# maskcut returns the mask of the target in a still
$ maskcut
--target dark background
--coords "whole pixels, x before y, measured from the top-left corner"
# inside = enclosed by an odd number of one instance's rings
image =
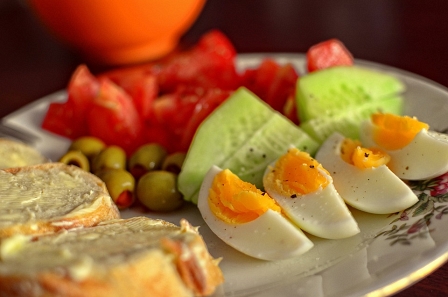
[[[198,20],[182,39],[182,45],[190,45],[195,43],[203,33],[210,29],[218,28],[224,32],[234,44],[238,52],[305,52],[311,45],[330,38],[337,38],[343,41],[356,58],[382,63],[416,73],[448,87],[448,0],[425,1],[409,0],[335,0],[331,1],[317,0],[209,0]],[[65,87],[72,72],[78,64],[85,61],[75,53],[52,37],[31,14],[24,0],[0,0],[0,118],[36,99]],[[448,264],[426,278],[396,296],[448,296]],[[95,70],[101,68],[95,65],[89,65]]]

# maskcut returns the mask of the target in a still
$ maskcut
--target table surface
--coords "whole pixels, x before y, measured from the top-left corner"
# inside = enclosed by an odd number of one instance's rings
[[[182,44],[194,44],[206,30],[217,28],[223,31],[231,40],[239,53],[256,52],[305,52],[313,44],[334,37],[342,40],[356,58],[368,60],[400,68],[428,78],[448,88],[448,23],[445,19],[448,15],[448,1],[444,0],[422,1],[418,0],[360,0],[356,1],[340,0],[327,1],[321,0],[252,0],[223,1],[217,0],[208,0],[203,12],[195,24],[182,38]],[[85,61],[50,35],[33,16],[23,0],[0,0],[0,118],[36,99],[64,88],[70,76],[77,65]],[[448,296],[448,263],[427,277],[394,296]]]

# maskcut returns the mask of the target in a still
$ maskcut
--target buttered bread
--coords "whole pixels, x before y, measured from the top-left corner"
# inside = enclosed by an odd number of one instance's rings
[[[145,217],[133,217],[135,218],[111,220],[91,227],[60,231],[56,233],[37,237],[17,235],[4,240],[0,247],[0,296],[91,296],[104,297],[125,296],[129,297],[138,296],[204,296],[213,293],[218,285],[222,283],[223,277],[218,265],[219,260],[212,258],[196,228],[192,227],[185,219],[181,221],[180,227],[165,221],[152,219]]]
[[[0,170],[0,239],[16,234],[40,234],[58,231],[62,229],[69,229],[84,226],[92,226],[104,221],[120,217],[119,212],[102,181],[94,175],[83,170],[78,167],[59,163],[46,163],[38,165],[10,168]]]
[[[24,166],[40,164],[49,162],[49,159],[43,155],[38,151],[32,147],[28,145],[21,142],[6,138],[0,138],[0,169],[15,167],[20,167]]]

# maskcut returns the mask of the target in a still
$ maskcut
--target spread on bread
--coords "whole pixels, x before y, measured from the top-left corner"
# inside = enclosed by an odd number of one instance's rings
[[[32,147],[28,145],[21,142],[6,138],[0,138],[0,169],[6,168],[26,166],[29,165],[34,165],[48,162],[49,160],[38,151]]]
[[[0,195],[1,199],[0,208],[0,238],[19,233],[24,234],[39,234],[57,231],[56,230],[95,225],[102,221],[120,217],[119,213],[102,181],[95,176],[75,166],[66,165],[61,163],[46,163],[38,165],[12,168],[0,170]]]
[[[184,219],[179,226],[164,221],[141,217],[120,220],[120,214],[103,181],[96,176],[76,166],[58,162],[50,163],[45,159],[34,159],[38,164],[27,161],[17,153],[14,157],[8,156],[10,162],[0,172],[0,296],[193,296],[204,296],[212,294],[223,281],[223,275],[218,265],[220,260],[212,258],[199,232]]]
[[[2,242],[0,253],[0,292],[8,293],[8,296],[19,296],[17,288],[21,288],[20,294],[31,296],[64,296],[65,292],[84,292],[80,296],[203,296],[213,293],[215,287],[223,281],[222,273],[218,267],[219,260],[213,259],[208,252],[205,244],[196,229],[183,219],[179,227],[165,221],[152,219],[145,217],[135,217],[128,219],[109,220],[93,227],[74,229],[36,237],[19,235],[10,237]],[[8,283],[2,281],[8,278]]]

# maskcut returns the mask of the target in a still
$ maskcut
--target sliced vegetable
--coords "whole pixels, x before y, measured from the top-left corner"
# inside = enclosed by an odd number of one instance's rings
[[[267,166],[282,154],[292,145],[296,146],[305,151],[312,153],[317,149],[317,143],[313,140],[308,135],[245,88],[241,87],[235,92],[201,124],[189,149],[181,171],[179,175],[178,186],[183,195],[185,200],[197,203],[199,189],[203,179],[210,167],[214,165],[229,169],[245,181],[255,184],[258,188],[262,189],[262,176]]]
[[[289,97],[295,93],[295,87],[298,77],[298,75],[294,67],[290,63],[282,65],[272,59],[266,58],[257,68],[251,69],[247,69],[244,73],[242,79],[243,80],[242,85],[250,90],[267,103],[274,109],[280,112],[284,111],[286,103]],[[292,121],[296,121],[294,117]]]
[[[236,52],[232,44],[224,34],[217,30],[213,30],[203,36],[195,47],[188,51],[182,52],[176,55],[160,66],[160,70],[158,74],[159,85],[163,94],[175,91],[178,87],[184,85],[207,88],[236,89],[240,84],[240,77],[236,70],[235,64]]]
[[[47,130],[60,135],[73,139],[77,138],[81,136],[88,135],[88,125],[84,118],[85,114],[94,98],[95,98],[99,90],[99,81],[91,74],[86,65],[82,64],[75,70],[69,82],[67,89],[68,98],[65,103],[51,103],[47,112],[43,120],[42,127]]]
[[[336,39],[330,39],[317,44],[309,48],[306,54],[308,71],[311,72],[322,69],[335,66],[350,66],[354,64],[354,58],[350,52],[340,40]]]
[[[107,79],[102,79],[98,95],[91,104],[87,119],[89,127],[89,134],[93,136],[101,139],[108,145],[114,145],[121,146],[128,154],[135,150],[144,141],[142,138],[143,124],[135,106],[132,101],[129,95],[120,88]]]
[[[373,70],[358,66],[337,66],[311,73],[301,77],[298,81],[297,86],[296,102],[298,107],[299,118],[301,122],[305,122],[314,118],[319,118],[336,115],[340,112],[351,108],[355,108],[365,103],[371,102],[401,95],[405,88],[404,84],[400,80],[393,76],[383,72]]]

